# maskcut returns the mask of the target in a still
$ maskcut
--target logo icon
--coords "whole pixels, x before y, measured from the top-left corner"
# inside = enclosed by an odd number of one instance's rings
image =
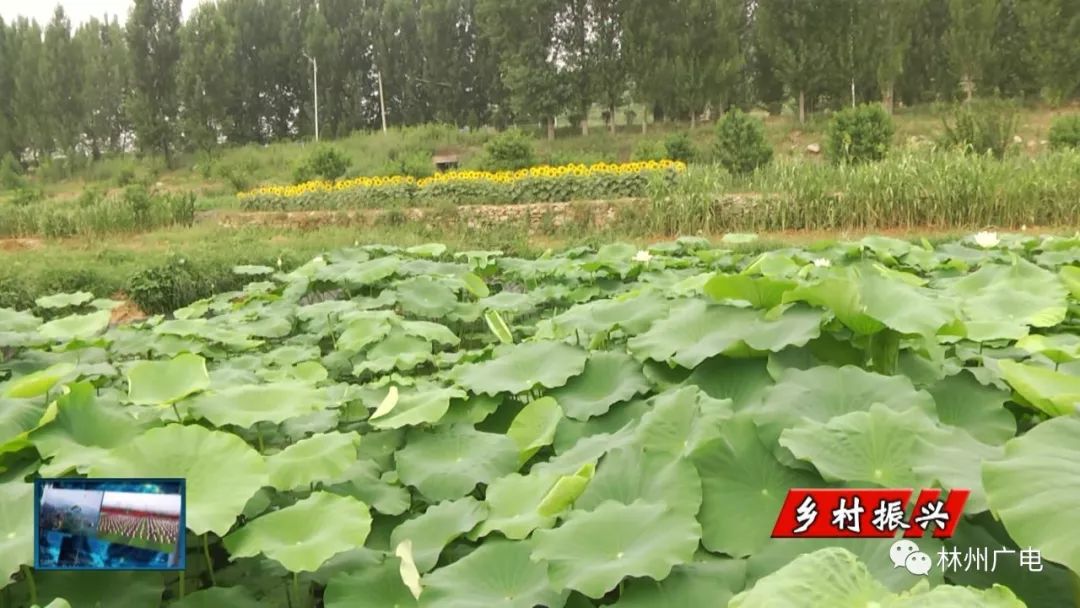
[[[895,568],[903,567],[911,574],[919,576],[924,576],[928,574],[932,566],[932,559],[928,554],[921,552],[918,546],[912,540],[902,539],[894,543],[891,547],[889,552],[891,560]]]

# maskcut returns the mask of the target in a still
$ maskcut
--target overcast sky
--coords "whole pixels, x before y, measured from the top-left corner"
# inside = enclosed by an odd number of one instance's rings
[[[74,27],[94,16],[101,17],[106,14],[110,16],[116,15],[123,23],[133,0],[0,0],[0,15],[7,21],[11,21],[17,16],[21,15],[33,18],[43,25],[49,21],[57,4],[63,5]],[[194,5],[196,5],[205,0],[182,0],[182,5],[185,17]]]

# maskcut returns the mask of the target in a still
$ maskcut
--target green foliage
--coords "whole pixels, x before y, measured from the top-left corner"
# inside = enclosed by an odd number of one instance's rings
[[[39,202],[43,201],[45,197],[44,192],[41,188],[30,186],[23,186],[16,189],[11,200],[12,204],[18,207],[26,207]]]
[[[668,154],[664,142],[653,139],[642,139],[637,144],[631,157],[633,161],[665,160]]]
[[[514,127],[498,134],[485,144],[481,168],[490,171],[500,171],[524,169],[536,165],[535,147],[531,137]]]
[[[878,161],[884,158],[890,148],[894,130],[892,119],[882,106],[877,104],[868,104],[853,108],[849,108],[836,113],[830,123],[828,130],[827,150],[832,162],[846,164]]]
[[[737,174],[747,174],[772,161],[773,151],[766,140],[762,121],[749,116],[737,108],[726,114],[717,124],[715,148],[715,157],[728,171]]]
[[[650,193],[650,205],[620,208],[620,228],[641,235],[656,234],[681,235],[703,233],[803,230],[872,230],[888,229],[924,230],[926,226],[961,229],[976,225],[1025,226],[1072,225],[1080,221],[1074,202],[1080,199],[1080,182],[1073,177],[1080,172],[1080,151],[1067,150],[1031,157],[1016,155],[999,160],[989,155],[965,154],[955,150],[924,150],[891,154],[881,162],[846,165],[792,161],[771,163],[745,178],[706,167],[691,167],[683,177]]]
[[[324,144],[316,147],[314,151],[296,167],[293,175],[294,183],[301,183],[317,179],[321,179],[329,181],[334,181],[344,176],[353,161],[336,147]]]
[[[98,235],[140,232],[164,226],[190,226],[194,221],[196,196],[192,193],[154,193],[141,184],[132,184],[119,193],[107,196],[96,188],[89,188],[82,193],[74,204],[67,202],[44,201],[41,192],[36,190],[17,191],[25,193],[26,201],[22,205],[0,206],[0,236],[34,236],[65,237],[78,235],[86,237]]]
[[[1007,150],[1012,145],[1018,122],[1015,104],[999,100],[981,100],[960,105],[952,113],[951,117],[945,119],[945,133],[943,139],[945,145],[976,154],[990,154],[999,159],[1004,157]]]
[[[253,179],[252,174],[255,169],[255,161],[250,157],[243,157],[235,161],[218,163],[215,168],[218,175],[227,181],[235,192],[241,192],[251,188],[253,184]]]
[[[1061,116],[1055,119],[1050,128],[1048,136],[1048,140],[1052,149],[1080,149],[1080,114],[1074,114]]]
[[[165,311],[174,310],[196,300],[211,294],[216,286],[215,279],[225,277],[225,269],[194,268],[184,257],[175,257],[162,265],[151,267],[134,274],[127,282],[125,292],[143,311]]]
[[[0,157],[0,189],[7,189],[14,190],[23,186],[25,182],[22,174],[24,169],[10,152]]]
[[[138,176],[135,166],[125,165],[118,170],[115,179],[115,184],[120,187],[126,187],[136,182]]]
[[[392,160],[395,164],[394,169],[390,174],[401,175],[407,175],[418,179],[429,177],[435,173],[435,169],[432,159],[432,155],[425,150],[411,150],[396,155],[396,159]]]
[[[698,152],[688,133],[682,132],[670,135],[664,142],[664,146],[667,159],[689,163],[697,159]]]

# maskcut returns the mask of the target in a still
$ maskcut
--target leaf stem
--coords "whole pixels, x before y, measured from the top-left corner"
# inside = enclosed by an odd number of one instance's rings
[[[178,590],[179,598],[182,599],[185,597],[185,572],[181,570],[178,582]]]
[[[177,407],[175,403],[172,403],[172,408],[177,417],[178,422],[182,424],[184,422],[183,421],[180,415]]]
[[[262,434],[260,428],[256,427],[257,439],[258,443],[258,447],[260,454],[264,449],[264,442]]]
[[[293,582],[292,586],[296,601],[296,606],[302,608],[306,604],[301,599],[300,594],[298,578],[298,573],[293,571]]]
[[[21,569],[26,579],[29,588],[31,604],[35,606],[38,602],[37,590],[35,581],[33,577],[32,571],[27,565],[22,565]]]
[[[203,533],[203,546],[204,556],[206,560],[209,575],[211,583],[211,585],[216,587],[216,578],[208,544],[208,536],[209,532]]]

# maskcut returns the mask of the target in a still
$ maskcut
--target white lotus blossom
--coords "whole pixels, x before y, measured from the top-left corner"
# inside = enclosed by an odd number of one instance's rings
[[[831,260],[824,258],[818,258],[813,260],[813,263],[816,267],[823,268],[831,267]]]
[[[283,263],[283,261],[281,257],[279,256],[277,259],[277,266],[279,270],[282,269]]]
[[[984,232],[979,233],[974,236],[974,240],[976,244],[983,248],[991,248],[997,246],[1000,241],[996,232]]]
[[[637,262],[647,263],[651,260],[653,256],[646,250],[641,250],[634,256],[633,260]]]

